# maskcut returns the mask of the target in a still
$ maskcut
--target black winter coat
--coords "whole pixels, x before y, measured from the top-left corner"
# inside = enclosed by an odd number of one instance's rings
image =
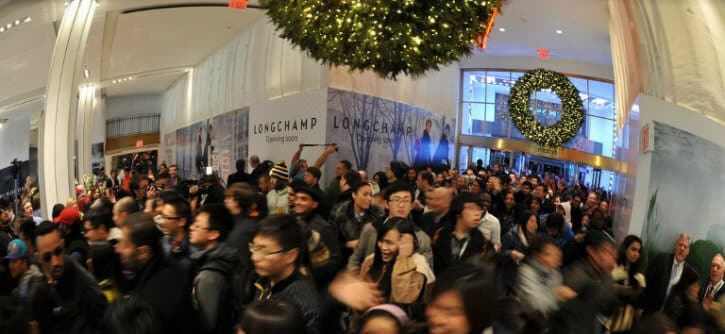
[[[232,277],[239,263],[239,257],[236,250],[222,243],[218,246],[210,250],[198,252],[192,255],[192,261],[200,268],[193,281],[192,298],[192,303],[200,333],[229,333],[234,324],[235,315],[230,311],[234,309],[231,287]]]

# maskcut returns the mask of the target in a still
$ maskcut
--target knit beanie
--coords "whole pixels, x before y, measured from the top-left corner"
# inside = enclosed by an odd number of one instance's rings
[[[270,176],[278,178],[283,180],[287,180],[289,179],[288,174],[288,169],[283,161],[279,163],[275,165],[274,165],[270,172]]]
[[[406,173],[409,168],[409,167],[405,162],[398,160],[394,160],[390,162],[390,167],[393,174],[395,175],[396,179],[403,180]]]

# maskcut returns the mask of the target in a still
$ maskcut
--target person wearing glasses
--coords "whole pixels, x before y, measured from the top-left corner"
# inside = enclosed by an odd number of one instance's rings
[[[157,227],[151,215],[146,213],[139,212],[129,216],[126,224],[122,229],[123,236],[116,248],[127,277],[130,277],[131,294],[151,306],[164,329],[161,333],[181,333],[194,332],[192,327],[195,323],[190,321],[192,317],[190,284],[189,275],[174,261],[165,256],[161,241],[163,235]]]
[[[414,197],[413,191],[407,183],[396,183],[389,186],[385,191],[384,198],[388,211],[388,216],[377,220],[371,224],[364,225],[360,235],[358,244],[350,257],[347,268],[347,271],[358,272],[364,259],[375,252],[377,236],[377,231],[391,219],[396,217],[408,219],[412,222],[410,215],[413,207]],[[415,235],[418,241],[418,252],[425,257],[430,267],[433,268],[433,253],[431,247],[431,238],[421,229],[414,224]]]
[[[177,261],[183,270],[189,271],[191,264],[190,255],[196,250],[189,242],[187,222],[191,216],[191,208],[189,203],[185,200],[181,198],[176,198],[165,203],[162,209],[161,220],[161,230],[164,235],[161,242],[165,255]]]
[[[306,239],[302,227],[292,215],[272,215],[261,221],[258,229],[249,248],[257,279],[249,280],[255,286],[251,289],[252,293],[246,300],[247,305],[268,300],[281,300],[291,303],[301,311],[304,319],[307,334],[317,334],[322,333],[321,328],[322,308],[321,299],[311,279],[301,272],[306,250]]]
[[[232,284],[231,278],[239,262],[239,256],[236,249],[225,245],[225,241],[233,223],[232,216],[223,204],[208,204],[203,206],[190,227],[190,243],[198,247],[200,251],[193,254],[192,259],[198,271],[193,279],[192,302],[196,315],[195,319],[198,325],[201,333],[228,333],[230,328],[234,325],[236,315],[228,311],[233,309]]]
[[[75,261],[65,254],[65,243],[57,226],[49,222],[43,222],[37,228],[35,232],[37,251],[37,261],[47,283],[48,291],[48,299],[42,302],[38,301],[34,316],[42,333],[101,333],[104,327],[103,316],[107,306],[107,301],[93,277]]]

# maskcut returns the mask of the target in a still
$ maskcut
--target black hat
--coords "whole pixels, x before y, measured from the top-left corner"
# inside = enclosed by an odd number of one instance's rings
[[[297,184],[293,189],[295,193],[303,193],[307,194],[315,201],[319,203],[321,201],[323,197],[323,193],[319,190],[315,188],[310,187],[305,184]]]

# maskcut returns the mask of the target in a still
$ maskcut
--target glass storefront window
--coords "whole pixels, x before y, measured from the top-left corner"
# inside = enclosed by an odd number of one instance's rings
[[[508,112],[508,101],[511,87],[525,72],[517,71],[498,71],[472,70],[463,72],[461,111],[462,130],[460,134],[479,136],[527,140],[511,123]],[[615,126],[614,87],[612,83],[575,77],[568,77],[580,92],[584,105],[586,118],[579,135],[569,143],[563,146],[608,157],[613,157],[614,140],[613,133]],[[535,117],[543,124],[553,124],[561,118],[561,102],[557,95],[549,91],[539,91],[531,95],[531,108],[536,112]]]

